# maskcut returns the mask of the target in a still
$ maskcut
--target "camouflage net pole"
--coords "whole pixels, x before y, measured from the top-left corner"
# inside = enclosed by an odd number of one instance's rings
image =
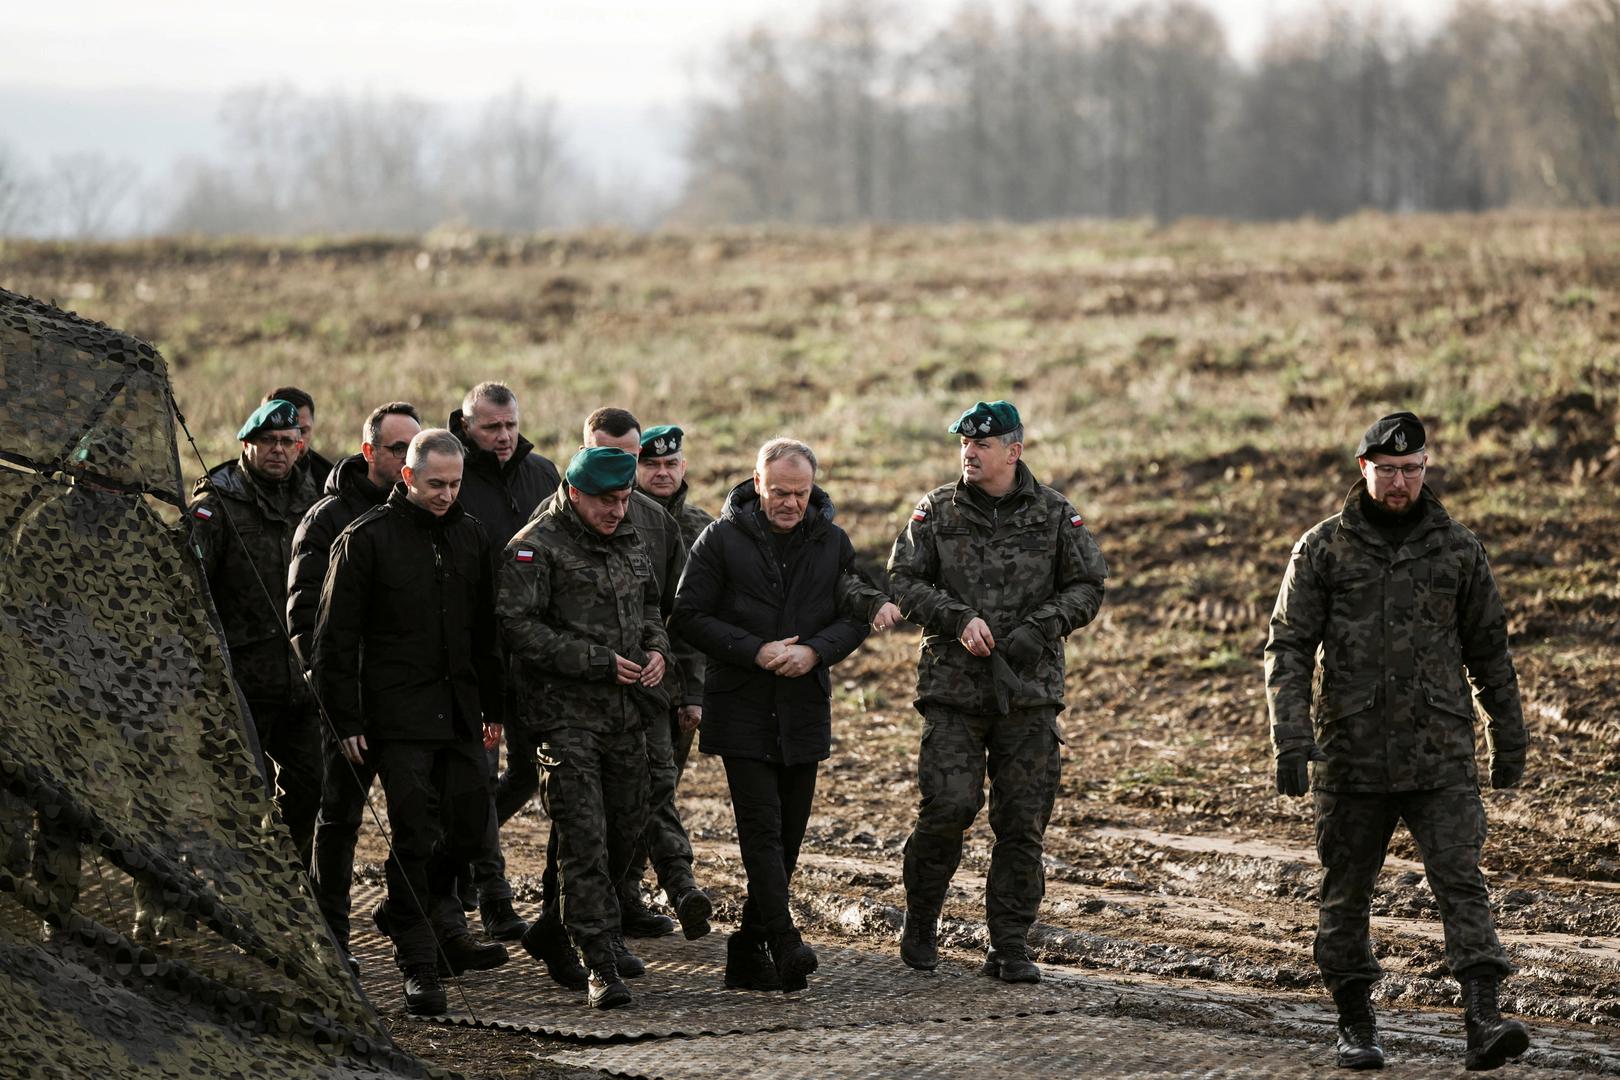
[[[0,709],[0,1019],[18,1075],[208,1076],[430,1075],[433,1071],[398,1050],[343,964],[307,890],[289,837],[272,810],[203,578],[184,550],[184,532],[164,523],[152,502],[183,506],[170,387],[162,358],[146,343],[0,289]]]

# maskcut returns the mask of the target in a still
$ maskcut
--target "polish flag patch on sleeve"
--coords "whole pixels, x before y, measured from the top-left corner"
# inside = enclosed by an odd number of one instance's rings
[[[1081,513],[1075,512],[1070,516],[1069,520],[1072,527],[1077,528],[1081,527],[1085,524]]]
[[[913,512],[910,519],[915,522],[923,522],[927,520],[928,513],[926,507],[917,507]]]
[[[195,517],[204,521],[209,520],[214,516],[212,511],[206,506],[199,505],[193,512]]]
[[[515,552],[515,561],[521,563],[532,563],[535,557],[535,553],[533,549],[527,548],[518,548]]]

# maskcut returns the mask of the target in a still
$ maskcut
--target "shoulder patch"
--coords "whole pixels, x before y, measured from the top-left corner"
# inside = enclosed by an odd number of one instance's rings
[[[204,521],[209,520],[214,516],[213,511],[205,505],[197,505],[193,511],[193,516]]]
[[[923,522],[927,520],[928,516],[928,509],[924,506],[919,506],[912,511],[911,520],[917,522]]]
[[[532,563],[535,558],[535,550],[531,547],[517,547],[514,553],[514,560],[519,563]]]
[[[1082,515],[1077,511],[1070,514],[1069,521],[1071,527],[1078,528],[1084,526],[1084,520]]]

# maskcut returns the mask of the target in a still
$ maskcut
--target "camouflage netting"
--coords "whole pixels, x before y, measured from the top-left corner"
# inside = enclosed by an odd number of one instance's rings
[[[148,344],[0,289],[0,1030],[6,1033],[7,1076],[200,1076],[425,1075],[427,1068],[398,1050],[345,968],[304,885],[289,835],[271,809],[201,575],[155,506],[182,502],[170,389],[163,360]]]

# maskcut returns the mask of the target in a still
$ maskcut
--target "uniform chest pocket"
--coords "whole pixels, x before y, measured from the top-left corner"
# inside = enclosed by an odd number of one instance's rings
[[[638,551],[630,553],[630,565],[637,579],[644,581],[652,577],[652,565],[650,557],[644,552]]]
[[[1418,610],[1423,623],[1440,626],[1454,626],[1457,618],[1457,603],[1461,580],[1460,570],[1454,566],[1443,564],[1430,567],[1427,574],[1418,576],[1414,584],[1418,593]]]
[[[1053,546],[1047,530],[1043,528],[1036,528],[1022,531],[1013,535],[1011,542],[1018,549],[1027,552],[1049,550]]]

